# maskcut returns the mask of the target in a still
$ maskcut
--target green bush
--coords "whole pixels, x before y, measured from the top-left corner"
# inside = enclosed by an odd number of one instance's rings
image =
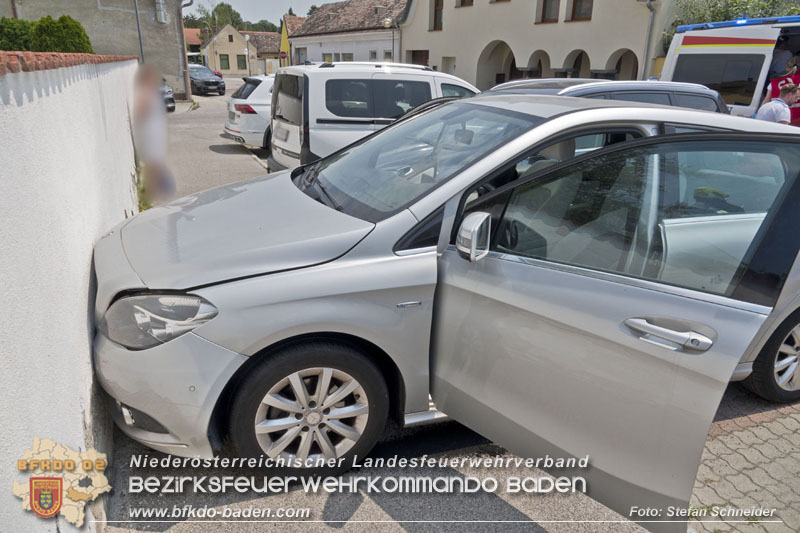
[[[37,52],[90,53],[94,53],[88,36],[80,23],[66,15],[62,15],[57,21],[48,16],[44,17],[33,24],[30,39],[30,50]]]
[[[0,18],[0,50],[46,52],[81,53],[94,53],[88,36],[80,23],[67,15],[63,15],[56,20],[49,16],[44,17],[34,22],[16,19]]]
[[[3,17],[0,20],[0,50],[15,51],[25,51],[29,50],[30,42],[30,34],[33,22],[26,20]]]

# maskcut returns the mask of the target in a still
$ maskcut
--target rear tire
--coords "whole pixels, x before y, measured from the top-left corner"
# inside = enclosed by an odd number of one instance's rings
[[[753,364],[753,372],[741,383],[747,388],[754,393],[769,401],[783,403],[795,402],[800,400],[800,311],[796,311],[775,331],[757,357]]]
[[[377,367],[361,353],[347,346],[326,342],[315,342],[287,348],[270,357],[250,372],[238,388],[229,416],[229,435],[238,456],[292,459],[337,459],[337,466],[311,467],[277,467],[282,472],[300,475],[332,475],[351,469],[355,456],[362,458],[368,454],[384,431],[389,409],[389,396],[386,382]]]
[[[270,129],[269,125],[265,131],[264,138],[262,146],[262,148],[268,151],[268,154],[271,150],[271,127]]]

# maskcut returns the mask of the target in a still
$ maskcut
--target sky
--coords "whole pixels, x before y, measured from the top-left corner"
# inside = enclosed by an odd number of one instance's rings
[[[244,20],[254,22],[265,19],[278,25],[281,18],[288,10],[291,6],[297,16],[305,16],[309,8],[312,4],[320,5],[326,3],[330,3],[335,0],[225,0],[225,2],[233,6],[233,8],[241,14]],[[197,14],[197,6],[200,5],[210,9],[221,1],[219,0],[195,0],[191,7],[184,9],[184,14],[188,13]]]

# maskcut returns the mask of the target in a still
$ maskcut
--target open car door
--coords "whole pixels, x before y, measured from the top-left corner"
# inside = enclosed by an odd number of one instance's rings
[[[440,256],[432,347],[432,395],[438,409],[514,452],[527,457],[589,457],[589,468],[559,474],[585,477],[588,495],[654,531],[686,531],[685,518],[668,518],[668,507],[687,508],[708,429],[733,372],[769,315],[798,251],[798,237],[790,234],[800,221],[791,206],[799,193],[800,147],[792,138],[749,134],[705,134],[650,138],[615,145],[519,179],[463,206],[471,191],[452,201],[460,203],[453,240]],[[631,515],[632,507],[657,509],[660,515],[643,519]]]

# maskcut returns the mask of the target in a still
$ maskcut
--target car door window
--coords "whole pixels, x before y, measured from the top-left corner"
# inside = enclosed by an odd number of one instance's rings
[[[333,114],[341,117],[364,118],[373,118],[372,93],[372,80],[353,80],[335,79],[327,81],[325,86],[326,98],[326,108]]]
[[[715,99],[705,96],[679,93],[675,93],[674,95],[676,106],[700,110],[715,111],[719,111],[718,105]]]
[[[474,92],[464,87],[452,84],[443,83],[441,84],[442,96],[446,97],[467,98],[475,95]]]
[[[668,94],[666,93],[648,91],[646,92],[626,92],[614,93],[614,99],[616,100],[637,102],[664,105],[670,106],[671,102]]]
[[[398,118],[411,109],[431,99],[431,86],[429,82],[383,79],[375,79],[373,83],[375,110],[375,118]]]
[[[727,104],[749,106],[753,99],[765,58],[764,54],[713,54],[679,54],[671,81],[697,83],[719,92]]]
[[[759,231],[769,213],[773,211],[781,194],[800,172],[800,159],[796,146],[753,141],[719,142],[684,141],[659,144],[608,152],[519,186],[510,195],[504,215],[498,224],[492,247],[494,251],[619,274],[727,296],[733,296],[737,281],[761,235]]]
[[[523,179],[543,171],[552,166],[567,161],[583,154],[622,142],[629,141],[642,136],[642,132],[635,130],[621,130],[617,131],[604,131],[581,134],[546,145],[536,150],[515,163],[496,173],[489,179],[484,181],[468,195],[467,203],[471,203],[484,194],[519,179]]]

